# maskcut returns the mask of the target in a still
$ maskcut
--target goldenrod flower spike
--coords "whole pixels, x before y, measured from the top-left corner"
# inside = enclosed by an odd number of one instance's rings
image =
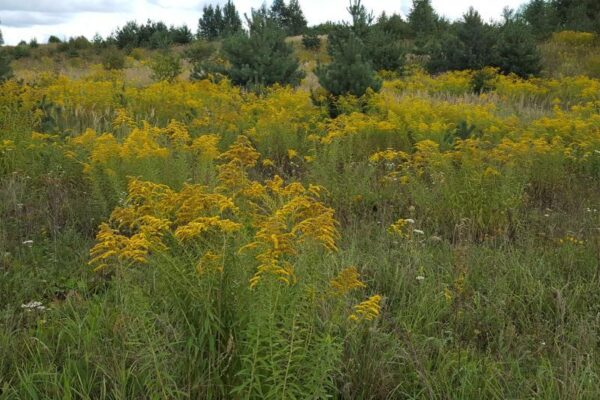
[[[364,320],[369,321],[373,320],[380,315],[381,307],[380,303],[383,298],[379,295],[375,295],[370,297],[366,300],[354,306],[354,313],[349,316],[350,320],[358,321],[362,321]]]
[[[330,281],[330,286],[336,295],[342,296],[354,289],[367,287],[359,278],[360,276],[356,267],[355,266],[346,268],[340,272],[337,276]]]

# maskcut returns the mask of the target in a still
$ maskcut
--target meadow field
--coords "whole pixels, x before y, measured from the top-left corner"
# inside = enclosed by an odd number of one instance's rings
[[[297,89],[275,85],[259,94],[238,88],[225,79],[164,82],[132,80],[126,71],[105,71],[100,67],[72,65],[79,72],[38,71],[24,59],[14,72],[22,81],[7,80],[0,88],[0,399],[420,399],[600,399],[600,79],[575,74],[526,80],[491,69],[429,75],[416,68],[403,75],[387,75],[380,93],[370,91],[362,98],[340,97],[338,117],[331,117],[321,93],[308,80]],[[473,91],[474,76],[485,76],[485,90]]]

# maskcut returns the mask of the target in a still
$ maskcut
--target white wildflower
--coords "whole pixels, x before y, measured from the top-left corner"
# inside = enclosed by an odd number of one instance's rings
[[[419,281],[423,281],[425,278],[424,276],[420,275],[415,278]]]
[[[26,240],[22,242],[23,245],[32,246],[33,244],[33,240]]]
[[[44,311],[46,308],[41,302],[37,301],[30,301],[30,302],[23,304],[21,304],[21,308],[22,308],[28,311],[37,310]]]
[[[420,235],[424,235],[425,234],[423,230],[415,229],[414,228],[413,232]]]

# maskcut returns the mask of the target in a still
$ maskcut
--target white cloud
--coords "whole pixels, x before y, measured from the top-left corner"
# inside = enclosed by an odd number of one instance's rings
[[[0,11],[23,11],[61,13],[70,13],[86,11],[116,12],[123,11],[128,11],[130,2],[123,0],[88,0],[84,2],[71,0],[0,0]]]
[[[43,42],[51,35],[66,37],[84,35],[91,38],[96,32],[106,36],[129,20],[144,21],[148,19],[161,20],[168,24],[180,25],[185,23],[195,32],[203,5],[210,3],[224,3],[224,0],[89,0],[85,2],[72,0],[0,0],[0,21],[4,22],[1,26],[6,44],[15,44],[22,40],[28,40],[34,37]],[[505,6],[516,8],[525,0],[500,0],[492,2],[487,0],[431,0],[438,13],[452,19],[459,18],[471,5],[479,11],[486,20],[500,18],[502,10]],[[346,20],[348,0],[300,0],[301,5],[310,24],[316,24],[321,22]],[[384,11],[389,14],[396,12],[405,15],[410,8],[413,0],[364,0],[364,4],[377,15]],[[240,13],[250,12],[251,7],[258,8],[264,0],[233,0]]]

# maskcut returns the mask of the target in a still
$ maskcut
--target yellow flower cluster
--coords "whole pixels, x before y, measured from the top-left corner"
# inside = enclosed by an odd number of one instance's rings
[[[122,264],[145,263],[151,251],[166,251],[165,236],[172,236],[183,245],[209,241],[217,234],[226,237],[246,227],[255,230],[253,241],[241,247],[241,250],[255,249],[258,266],[250,282],[251,287],[255,287],[265,275],[271,275],[290,286],[297,281],[293,265],[294,257],[298,255],[301,246],[317,245],[331,252],[337,250],[336,241],[338,234],[333,210],[320,202],[321,187],[313,185],[305,186],[297,182],[286,184],[278,175],[263,184],[248,178],[249,169],[255,166],[259,157],[249,138],[240,135],[229,148],[217,157],[221,163],[218,167],[218,185],[213,189],[199,185],[185,184],[179,192],[164,185],[132,178],[129,183],[128,194],[123,206],[115,208],[109,222],[101,225],[90,263],[98,269],[104,269],[112,263]],[[197,270],[215,270],[211,266],[215,258],[208,252],[198,265]],[[166,129],[179,136],[186,130],[172,122]]]
[[[403,239],[407,239],[411,237],[412,233],[412,225],[414,224],[414,220],[410,219],[398,219],[394,224],[390,225],[388,229],[388,233]]]
[[[579,246],[586,244],[583,240],[579,239],[572,235],[566,235],[565,237],[558,240],[558,241],[561,245],[568,244]]]
[[[354,289],[359,288],[363,288],[367,286],[360,280],[360,276],[356,267],[349,267],[344,269],[334,278],[330,282],[331,288],[336,295],[342,296]]]
[[[204,187],[197,185],[185,185],[181,191],[175,192],[167,186],[131,178],[128,189],[128,194],[124,207],[118,207],[112,212],[109,222],[102,224],[96,238],[96,244],[91,250],[92,257],[90,264],[95,266],[96,270],[104,269],[110,266],[110,261],[116,261],[120,264],[145,263],[150,251],[163,251],[168,249],[163,240],[165,235],[170,235],[183,242],[189,242],[201,236],[210,236],[211,232],[219,232],[223,235],[228,235],[240,229],[242,225],[222,216],[227,213],[233,214],[236,209],[232,200],[220,194],[206,192]]]
[[[381,309],[381,304],[382,297],[379,295],[375,295],[370,297],[366,300],[354,306],[354,311],[349,317],[350,320],[359,322],[362,321],[371,321],[380,315]]]
[[[258,249],[256,258],[259,263],[256,273],[251,280],[251,286],[255,287],[265,274],[273,274],[287,284],[293,284],[296,279],[293,268],[287,259],[298,254],[299,246],[305,243],[312,243],[317,244],[329,251],[337,251],[336,240],[339,235],[336,226],[333,209],[326,207],[319,199],[319,194],[322,188],[312,185],[307,188],[298,183],[293,183],[286,186],[281,178],[277,176],[274,179],[266,182],[262,199],[257,200],[262,203],[257,209],[270,210],[269,214],[258,213],[254,215],[258,230],[255,235],[255,240],[244,249]],[[274,199],[276,205],[269,207]]]

